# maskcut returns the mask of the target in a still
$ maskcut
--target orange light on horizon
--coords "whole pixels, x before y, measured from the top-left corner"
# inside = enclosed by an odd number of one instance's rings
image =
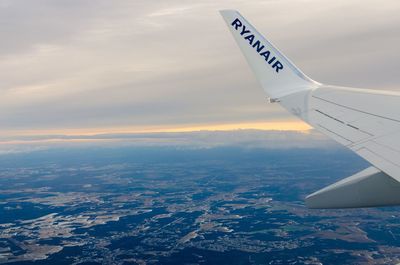
[[[185,132],[208,131],[224,131],[247,130],[262,130],[285,131],[300,131],[305,132],[313,128],[301,121],[276,121],[274,122],[258,122],[236,123],[217,124],[199,125],[191,125],[181,126],[177,125],[172,127],[154,126],[150,126],[146,128],[132,127],[93,128],[67,129],[32,130],[25,130],[2,132],[3,135],[24,136],[42,136],[47,135],[84,136],[91,136],[103,134],[152,133],[174,133]]]
[[[264,122],[242,123],[223,124],[209,125],[202,125],[186,127],[175,128],[165,129],[161,132],[185,132],[206,131],[221,131],[248,130],[263,130],[286,131],[307,131],[311,129],[311,127],[305,123],[301,122],[293,121],[285,122]]]

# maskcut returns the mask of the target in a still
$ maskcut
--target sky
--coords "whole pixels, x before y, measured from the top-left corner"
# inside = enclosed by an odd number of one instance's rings
[[[237,9],[306,74],[318,82],[347,86],[394,90],[400,87],[400,51],[400,5],[400,1],[340,0],[202,1],[166,1],[128,0],[124,1],[60,0],[0,0],[0,137],[7,139],[20,135],[81,135],[102,133],[163,132],[209,130],[256,129],[306,130],[311,128],[292,117],[276,104],[268,104],[265,95],[252,74],[218,12],[221,9]]]

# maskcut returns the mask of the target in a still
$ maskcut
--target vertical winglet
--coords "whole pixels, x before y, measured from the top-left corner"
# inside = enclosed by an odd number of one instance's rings
[[[302,72],[288,59],[254,28],[246,19],[241,16],[239,12],[232,10],[222,10],[220,12],[247,61],[264,90],[271,98],[276,99],[297,92],[310,89],[319,83],[317,83],[308,77]]]

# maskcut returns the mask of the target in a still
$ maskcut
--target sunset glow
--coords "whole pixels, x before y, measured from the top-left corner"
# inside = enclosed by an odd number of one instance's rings
[[[8,135],[21,136],[40,136],[47,135],[82,136],[86,136],[104,134],[117,134],[140,133],[165,133],[184,132],[207,131],[220,131],[243,130],[262,130],[285,131],[307,131],[312,128],[308,125],[300,121],[277,121],[273,122],[259,122],[237,123],[216,124],[204,125],[183,125],[171,127],[158,126],[142,127],[125,127],[103,128],[96,128],[88,129],[84,128],[80,129],[65,129],[43,130],[38,130],[10,131],[2,132]]]

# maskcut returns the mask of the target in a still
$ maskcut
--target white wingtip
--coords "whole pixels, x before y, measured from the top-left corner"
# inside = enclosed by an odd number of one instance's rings
[[[227,10],[220,10],[220,12],[242,52],[261,85],[269,96],[273,98],[277,98],[300,91],[309,89],[317,84],[303,73],[270,42],[253,27],[238,11],[226,9]]]

